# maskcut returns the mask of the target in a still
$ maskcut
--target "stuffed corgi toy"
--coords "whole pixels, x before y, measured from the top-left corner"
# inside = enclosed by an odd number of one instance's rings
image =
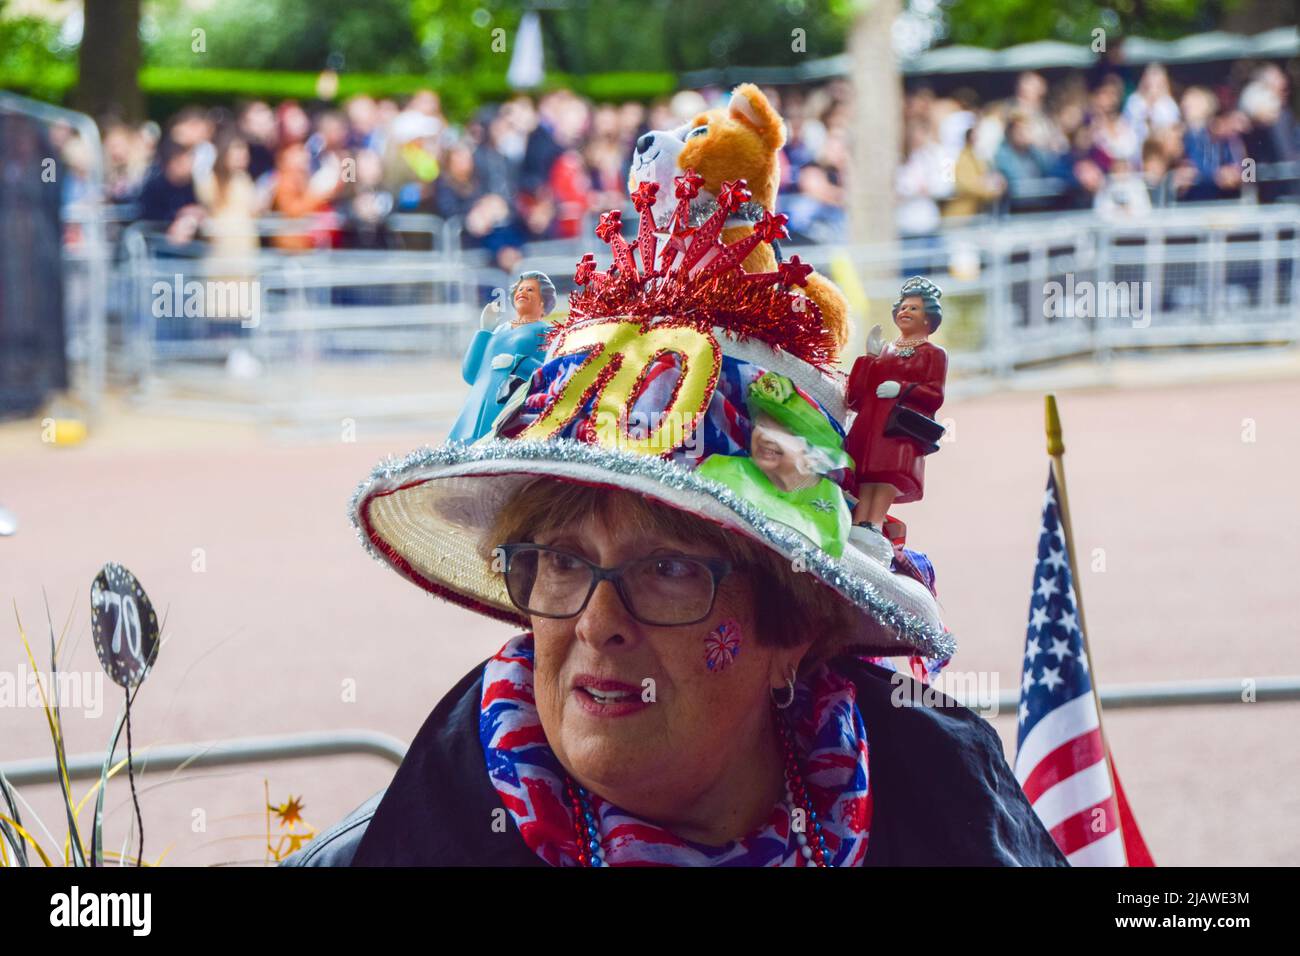
[[[691,224],[698,225],[716,208],[716,197],[724,181],[745,179],[753,198],[736,211],[721,236],[728,243],[748,235],[764,210],[774,213],[779,182],[779,152],[785,141],[785,125],[760,88],[747,82],[734,89],[728,106],[700,113],[688,123],[675,129],[650,131],[637,139],[629,175],[629,193],[645,180],[659,185],[653,212],[657,224],[667,223],[676,200],[672,180],[690,168],[704,179]],[[802,291],[819,306],[823,321],[842,348],[849,335],[847,300],[832,281],[813,271]],[[767,272],[776,269],[775,253],[768,243],[759,243],[742,265],[746,272]]]

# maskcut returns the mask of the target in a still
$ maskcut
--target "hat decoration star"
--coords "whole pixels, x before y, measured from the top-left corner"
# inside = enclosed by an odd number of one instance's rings
[[[659,187],[653,183],[641,183],[630,196],[640,218],[635,245],[623,238],[621,214],[616,209],[601,215],[595,235],[610,247],[614,262],[608,270],[598,270],[593,254],[584,255],[573,276],[579,290],[570,297],[570,317],[552,327],[550,338],[561,335],[575,324],[601,318],[641,318],[644,323],[691,325],[704,331],[720,328],[738,340],[756,339],[825,371],[832,367],[837,345],[815,302],[795,288],[805,285],[812,268],[793,257],[770,272],[746,273],[741,264],[762,243],[772,244],[788,236],[787,217],[766,210],[747,235],[727,243],[721,236],[730,215],[753,197],[743,178],[722,183],[714,212],[695,229],[688,225],[689,202],[698,195],[704,179],[689,168],[674,180],[677,206],[668,218],[668,234],[662,249],[658,248],[662,224],[655,222],[652,209]]]

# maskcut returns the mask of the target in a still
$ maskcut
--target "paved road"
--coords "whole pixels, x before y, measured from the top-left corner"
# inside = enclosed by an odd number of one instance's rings
[[[116,560],[134,570],[167,617],[168,643],[132,717],[137,746],[306,730],[374,728],[409,740],[444,690],[509,637],[509,630],[429,598],[365,556],[344,517],[350,492],[381,456],[420,445],[426,436],[380,434],[360,419],[354,441],[271,444],[243,429],[133,417],[115,418],[77,449],[42,447],[37,422],[0,426],[0,501],[22,519],[20,534],[0,541],[0,670],[21,675],[26,667],[11,610],[14,602],[45,666],[44,587],[57,627],[74,612],[63,667],[93,675],[97,670],[87,619],[89,581],[105,561]],[[1095,669],[1103,683],[1300,673],[1295,570],[1300,561],[1300,514],[1293,491],[1300,458],[1300,378],[1073,391],[1062,396],[1068,472]],[[934,558],[946,617],[962,644],[953,668],[995,671],[1004,689],[1018,682],[1039,504],[1046,475],[1040,394],[1005,393],[952,401],[945,409],[956,438],[930,461],[926,500],[900,509],[916,545]],[[1300,860],[1300,751],[1294,741],[1300,705],[1244,705],[1114,713],[1106,726],[1129,796],[1158,862],[1165,864],[1283,864]],[[304,794],[308,821],[326,826],[387,782],[392,769],[380,759],[359,757],[145,777],[141,784],[149,857],[170,846],[167,862],[193,864],[263,858],[263,780],[276,801]],[[39,711],[0,707],[0,760],[47,755],[49,741]],[[105,715],[66,714],[67,745],[73,753],[103,748],[120,696],[106,690]],[[121,844],[131,809],[125,780],[109,787],[108,842]],[[57,834],[65,833],[53,788],[29,788],[28,798]],[[994,721],[1011,752],[1015,717]]]

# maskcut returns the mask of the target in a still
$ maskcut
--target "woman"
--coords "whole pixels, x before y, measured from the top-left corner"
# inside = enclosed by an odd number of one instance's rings
[[[469,143],[461,142],[453,145],[448,149],[442,171],[433,188],[433,213],[443,219],[465,218],[486,192],[477,176],[473,151]]]
[[[276,161],[275,179],[271,194],[271,209],[290,221],[285,231],[275,234],[271,240],[278,249],[304,251],[330,245],[330,228],[333,224],[332,203],[340,183],[332,178],[328,169],[321,170],[325,175],[312,175],[310,167],[310,153],[302,142],[292,142],[282,146]],[[310,225],[294,228],[293,220],[311,220]]]
[[[1162,130],[1178,126],[1183,120],[1178,104],[1172,96],[1168,74],[1164,66],[1158,63],[1151,63],[1144,70],[1136,90],[1132,92],[1124,103],[1123,116],[1134,133],[1139,144],[1145,143],[1149,137]]]
[[[211,236],[211,253],[214,258],[225,261],[230,260],[244,265],[257,254],[259,243],[256,221],[260,205],[256,188],[248,172],[250,154],[245,140],[234,131],[225,131],[218,139],[215,159],[210,176],[195,181],[195,192],[208,211],[207,233]]]
[[[940,203],[953,195],[947,158],[933,134],[928,121],[914,119],[908,122],[905,133],[906,147],[903,159],[895,173],[895,190],[897,197],[896,222],[905,246],[903,275],[918,269],[929,269],[933,261],[942,258],[940,251],[942,244]]]
[[[459,143],[449,149],[443,170],[434,184],[433,212],[444,220],[458,219],[462,224],[462,244],[468,248],[477,247],[486,249],[496,257],[504,248],[515,248],[522,243],[522,233],[514,222],[509,205],[503,196],[488,189],[477,165],[479,155],[466,143]]]
[[[470,443],[485,435],[506,405],[510,393],[541,364],[547,323],[543,320],[555,307],[557,296],[554,285],[546,274],[533,270],[520,275],[509,289],[515,317],[491,330],[480,329],[468,347],[463,361],[462,376],[471,387],[471,393],[449,435],[449,439]],[[494,307],[490,303],[484,314]]]
[[[976,128],[973,124],[965,131],[963,148],[959,151],[954,168],[954,196],[943,205],[942,214],[945,218],[956,218],[977,216],[991,208],[1005,193],[1006,183],[1002,176],[992,170],[975,149]]]
[[[1126,161],[1132,166],[1141,164],[1140,150],[1142,141],[1121,111],[1121,101],[1124,85],[1120,77],[1112,75],[1103,80],[1091,93],[1089,118],[1093,133],[1093,140],[1099,154],[1103,171],[1109,175],[1113,164],[1117,159]]]
[[[797,429],[842,435],[843,393],[806,345],[820,317],[797,306],[796,292],[784,287],[767,301],[788,323],[753,323],[744,338],[713,333],[742,255],[732,268],[697,281],[686,269],[649,280],[622,269],[579,278],[595,291],[570,297],[571,317],[557,326],[543,367],[529,379],[520,432],[503,429],[473,445],[454,442],[380,464],[353,497],[352,518],[370,554],[430,593],[526,629],[459,681],[427,718],[388,788],[287,861],[294,865],[509,865],[513,866],[1007,864],[1064,865],[1063,858],[1022,794],[989,724],[940,695],[924,704],[911,679],[867,661],[877,655],[951,656],[954,645],[928,589],[846,548],[838,558],[747,496],[698,472],[711,457],[744,455],[753,422],[745,396],[766,375],[787,379],[798,388]],[[663,423],[680,417],[702,426],[667,449],[590,423],[601,411]]]
[[[759,545],[637,495],[543,480],[522,489],[485,539],[502,545],[514,601],[529,606],[533,633],[512,640],[445,697],[422,729],[378,810],[374,800],[292,862],[307,865],[789,865],[917,865],[1060,864],[1059,854],[1022,796],[991,727],[968,710],[896,707],[891,699],[902,679],[851,654],[834,656],[850,627],[844,609],[824,602],[817,584]],[[589,564],[623,568],[622,580],[593,583]],[[509,827],[492,826],[499,806],[511,814]],[[807,824],[804,834],[790,832],[799,810]]]
[[[891,414],[897,404],[933,417],[943,402],[947,365],[946,352],[927,341],[943,320],[937,286],[916,276],[905,283],[891,313],[901,336],[887,346],[880,345],[878,325],[869,338],[867,354],[858,358],[851,371],[845,403],[859,413],[847,438],[846,449],[856,464],[859,495],[854,513],[855,529],[849,537],[886,561],[894,552],[881,531],[891,505],[919,500],[923,497],[925,450],[915,439],[890,433]]]
[[[256,219],[261,210],[257,189],[248,173],[249,153],[246,142],[234,130],[225,130],[217,138],[215,159],[208,175],[195,180],[195,193],[208,212],[204,230],[209,238],[208,280],[217,283],[239,283],[255,289],[259,237]],[[246,337],[251,335],[250,315],[233,308],[224,315],[211,316],[207,322],[208,335],[215,338]]]

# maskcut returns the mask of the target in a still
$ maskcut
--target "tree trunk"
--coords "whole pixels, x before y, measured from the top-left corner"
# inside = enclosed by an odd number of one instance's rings
[[[902,83],[892,45],[892,26],[900,11],[900,0],[869,0],[849,32],[847,48],[850,58],[854,100],[852,159],[849,204],[851,233],[854,243],[888,243],[896,240],[894,175],[901,159]],[[844,354],[848,355],[861,350],[871,317],[858,315],[854,335]],[[880,269],[881,274],[896,275],[898,270],[889,263]],[[863,274],[864,281],[873,277]]]
[[[141,0],[84,0],[84,28],[79,50],[79,75],[76,108],[98,120],[106,114],[114,114],[129,122],[138,122],[144,118],[144,101],[137,81],[141,55],[139,29]]]

